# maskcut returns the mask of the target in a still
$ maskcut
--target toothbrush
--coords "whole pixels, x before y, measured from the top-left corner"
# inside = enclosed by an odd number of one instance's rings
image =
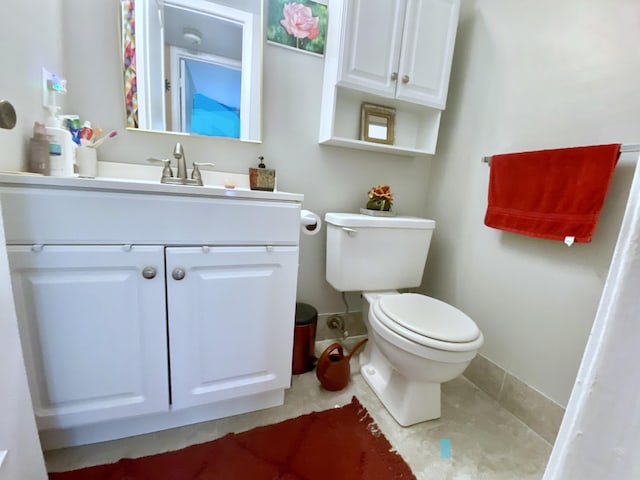
[[[98,147],[108,139],[111,138],[115,137],[117,135],[117,131],[113,130],[111,132],[95,141],[91,146],[90,144],[91,147],[96,148]]]

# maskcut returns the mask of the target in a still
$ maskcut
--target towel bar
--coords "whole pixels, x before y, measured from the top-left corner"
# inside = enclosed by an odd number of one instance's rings
[[[640,144],[622,144],[620,150],[620,154],[628,152],[640,152]],[[483,156],[481,160],[482,163],[487,163],[490,167],[492,156]]]

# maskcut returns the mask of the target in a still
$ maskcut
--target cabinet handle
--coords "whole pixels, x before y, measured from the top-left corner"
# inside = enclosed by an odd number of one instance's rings
[[[408,75],[404,75],[402,78],[402,83],[406,84],[410,82],[410,77]]]
[[[181,268],[176,268],[172,271],[172,275],[173,279],[178,280],[182,280],[185,276],[186,275],[185,271]]]
[[[391,75],[391,79],[392,81],[396,81],[398,77],[398,73],[397,72],[393,72]]]
[[[156,277],[157,271],[154,267],[148,266],[144,268],[142,272],[142,276],[146,279],[152,279]]]

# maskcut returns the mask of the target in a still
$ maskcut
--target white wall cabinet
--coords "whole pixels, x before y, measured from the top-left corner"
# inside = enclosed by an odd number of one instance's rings
[[[339,74],[338,85],[368,92],[389,98],[395,98],[444,110],[448,90],[449,76],[455,41],[459,5],[456,0],[353,0],[347,3],[342,60]]]
[[[68,180],[49,177],[26,177],[6,183],[0,174],[0,200],[3,204],[7,246],[21,340],[40,437],[44,448],[55,448],[125,437],[283,404],[285,389],[290,386],[299,246],[300,196],[291,195],[291,200],[259,199],[242,197],[241,190],[226,198],[219,193],[207,196],[207,189],[168,188],[167,194],[123,192],[121,182],[112,190],[98,180],[77,180],[77,187],[55,186]],[[173,212],[177,218],[161,216],[156,212]],[[283,192],[272,195],[287,198]]]
[[[320,143],[415,156],[435,153],[441,111],[445,108],[459,13],[459,0],[336,0],[331,5],[323,90],[323,102],[321,116]],[[363,101],[396,108],[396,137],[394,145],[375,144],[360,141],[360,107]]]

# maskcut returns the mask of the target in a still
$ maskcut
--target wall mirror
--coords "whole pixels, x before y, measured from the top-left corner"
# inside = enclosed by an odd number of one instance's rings
[[[121,0],[121,30],[126,128],[197,135],[234,138],[245,141],[261,142],[262,72],[262,0]]]
[[[378,105],[363,103],[361,109],[361,140],[369,142],[388,144],[394,144],[395,109]]]

